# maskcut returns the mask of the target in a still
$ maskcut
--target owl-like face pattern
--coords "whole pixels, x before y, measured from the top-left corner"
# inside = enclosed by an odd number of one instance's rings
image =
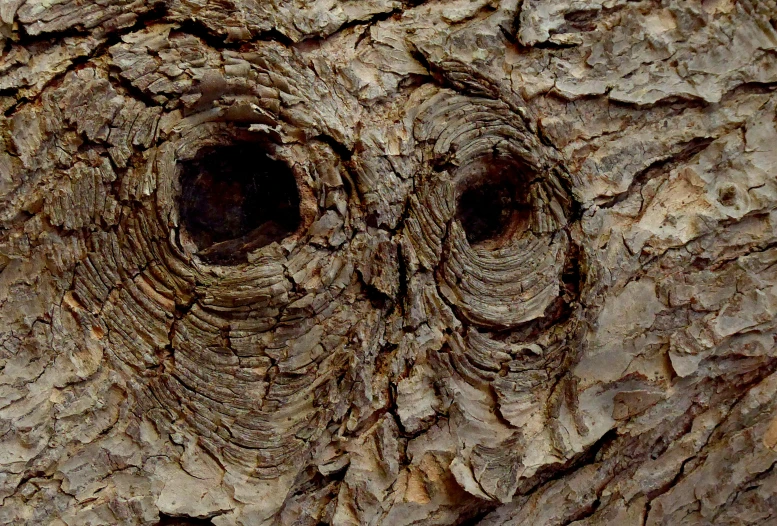
[[[30,35],[80,27],[68,37],[11,46],[50,65],[51,78],[6,56],[3,75],[19,100],[4,102],[6,151],[0,161],[11,175],[0,181],[2,231],[3,409],[6,481],[0,491],[34,521],[52,510],[67,523],[154,523],[161,515],[210,518],[214,524],[409,524],[421,520],[452,525],[478,516],[492,522],[574,520],[597,508],[603,488],[628,503],[642,498],[634,488],[653,475],[631,469],[647,459],[673,458],[669,444],[715,408],[731,408],[741,384],[766,385],[760,404],[769,408],[777,290],[774,286],[775,98],[763,85],[777,81],[776,34],[764,24],[770,8],[704,2],[697,7],[626,2],[579,13],[570,3],[454,2],[401,6],[392,2],[281,4],[172,2],[158,7],[118,3],[98,16],[76,10],[46,17],[24,2],[14,15]],[[732,53],[749,44],[764,52],[757,66],[705,61],[693,46]],[[553,486],[555,475],[583,473],[576,504]],[[23,490],[30,477],[57,480],[61,489]],[[624,27],[645,37],[625,54]],[[754,446],[767,462],[773,451],[758,441]],[[669,498],[659,513],[683,511]],[[628,448],[630,462],[611,460]]]

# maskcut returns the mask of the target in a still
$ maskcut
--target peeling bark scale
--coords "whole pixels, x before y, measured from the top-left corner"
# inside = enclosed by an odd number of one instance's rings
[[[777,2],[773,0],[0,0],[0,389],[0,523],[18,525],[517,525],[777,525]]]

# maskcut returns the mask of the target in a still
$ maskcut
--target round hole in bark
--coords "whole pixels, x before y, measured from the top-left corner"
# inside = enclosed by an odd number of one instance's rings
[[[246,252],[286,238],[300,226],[300,196],[293,173],[285,163],[271,158],[255,144],[206,147],[192,160],[181,162],[180,181],[182,186],[180,208],[183,225],[198,248],[198,256],[208,262],[218,264],[234,264],[246,261]]]
[[[460,190],[457,206],[456,217],[464,230],[469,243],[473,245],[491,241],[499,244],[526,228],[530,208],[526,202],[527,188],[513,177],[508,176],[513,170],[503,171],[504,167],[495,167],[484,177],[476,178],[474,184],[468,184]]]
[[[718,189],[718,197],[719,201],[723,206],[730,207],[734,206],[736,203],[737,192],[735,187],[731,185],[727,185]]]

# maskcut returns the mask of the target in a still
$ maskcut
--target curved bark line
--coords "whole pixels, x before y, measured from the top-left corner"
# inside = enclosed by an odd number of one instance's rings
[[[0,106],[7,117],[0,125],[0,522],[7,524],[628,524],[761,524],[775,518],[774,467],[777,455],[776,269],[777,5],[772,1],[589,1],[572,1],[312,2],[106,2],[15,0],[0,7]]]

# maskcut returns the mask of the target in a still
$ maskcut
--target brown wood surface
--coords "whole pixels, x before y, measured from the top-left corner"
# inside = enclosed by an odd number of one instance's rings
[[[0,525],[455,525],[760,525],[777,523],[777,320],[777,3],[773,0],[293,0],[0,0],[0,378]]]

